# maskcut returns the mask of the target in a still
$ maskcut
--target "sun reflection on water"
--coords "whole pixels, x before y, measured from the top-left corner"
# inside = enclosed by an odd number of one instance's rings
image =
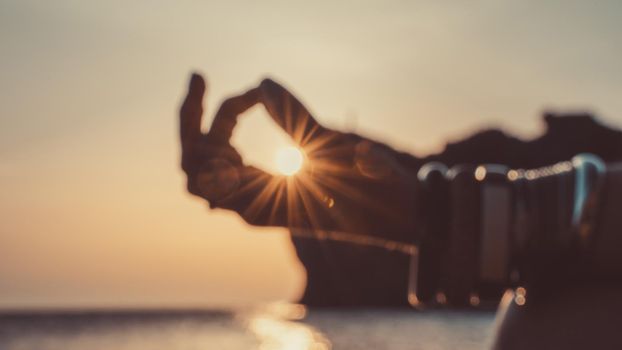
[[[311,326],[297,321],[304,319],[306,313],[306,309],[303,305],[291,304],[272,304],[264,311],[251,316],[248,322],[248,329],[256,336],[260,343],[259,349],[264,350],[324,350],[333,349],[330,341],[320,332]]]

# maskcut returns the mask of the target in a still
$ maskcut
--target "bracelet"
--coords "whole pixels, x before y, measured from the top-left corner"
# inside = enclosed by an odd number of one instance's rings
[[[447,303],[453,306],[478,306],[482,300],[498,300],[506,288],[526,285],[544,287],[568,276],[578,264],[579,257],[592,240],[606,169],[602,159],[590,154],[581,154],[568,161],[532,170],[512,170],[502,165],[491,164],[478,166],[458,165],[448,170],[443,164],[435,162],[424,165],[419,171],[421,236],[418,252],[411,257],[408,300],[411,304],[418,307],[431,303]]]

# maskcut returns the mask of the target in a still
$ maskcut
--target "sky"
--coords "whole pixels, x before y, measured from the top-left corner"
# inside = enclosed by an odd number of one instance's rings
[[[543,132],[539,114],[546,109],[595,111],[607,124],[620,125],[622,105],[621,31],[622,2],[616,1],[371,1],[107,1],[103,2],[71,1],[0,0],[0,308],[43,307],[172,306],[237,306],[272,300],[295,300],[304,289],[304,271],[296,259],[285,229],[251,228],[231,212],[209,210],[206,203],[185,193],[185,179],[179,165],[177,113],[191,71],[204,73],[209,83],[205,127],[221,100],[271,77],[292,90],[326,126],[375,138],[401,150],[422,155],[442,149],[443,144],[485,127],[498,127],[527,139]],[[291,142],[269,120],[260,106],[243,115],[232,141],[248,162],[271,170],[275,151]]]

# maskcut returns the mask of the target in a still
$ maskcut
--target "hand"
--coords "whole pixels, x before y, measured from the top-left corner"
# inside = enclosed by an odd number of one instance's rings
[[[409,173],[398,160],[401,155],[386,146],[363,138],[357,135],[338,132],[321,126],[302,104],[284,88],[267,78],[258,87],[226,100],[220,107],[207,134],[201,133],[202,101],[205,90],[205,81],[196,73],[191,80],[188,94],[181,108],[182,169],[188,174],[188,191],[207,200],[213,208],[218,207],[236,211],[251,224],[341,231],[395,238],[401,238],[412,233],[415,214],[414,175]],[[308,166],[299,174],[290,178],[273,176],[253,167],[245,166],[239,154],[229,143],[238,115],[261,101],[272,119],[287,132],[306,154]]]

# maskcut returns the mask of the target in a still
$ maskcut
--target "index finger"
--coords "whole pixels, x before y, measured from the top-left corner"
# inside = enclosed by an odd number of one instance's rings
[[[260,83],[260,88],[262,101],[269,114],[284,131],[289,134],[296,143],[302,147],[321,134],[325,129],[314,118],[303,104],[287,90],[282,86],[270,79],[265,79]]]
[[[180,134],[182,150],[182,154],[187,155],[193,151],[197,146],[201,138],[201,121],[203,113],[202,101],[206,88],[205,80],[198,74],[194,73],[191,78],[190,81],[187,95],[180,109]]]
[[[222,144],[228,144],[236,124],[238,116],[259,102],[259,91],[256,87],[240,95],[231,97],[227,99],[222,103],[213,119],[212,124],[208,133],[209,138],[215,142]]]

